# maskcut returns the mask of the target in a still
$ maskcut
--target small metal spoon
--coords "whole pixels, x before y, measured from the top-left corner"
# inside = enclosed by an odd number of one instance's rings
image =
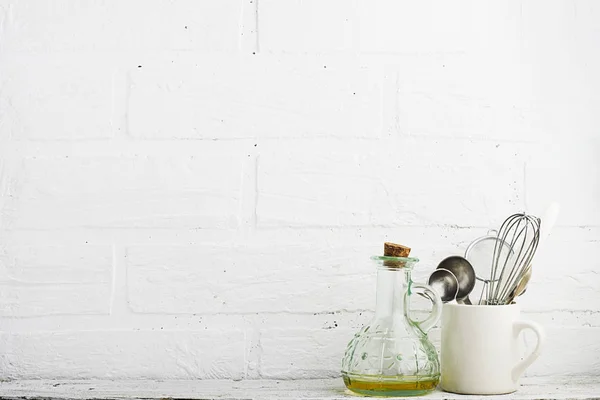
[[[476,282],[476,277],[474,269],[468,260],[460,256],[450,256],[441,261],[436,269],[445,269],[451,272],[457,279],[459,287],[458,293],[456,295],[456,299],[458,303],[467,304],[472,304],[468,296],[472,291]]]
[[[531,265],[530,265],[527,271],[523,276],[519,282],[519,283],[516,288],[512,291],[507,302],[507,304],[511,304],[514,300],[517,296],[518,297],[524,293],[531,278],[532,274],[532,269]]]
[[[459,286],[458,281],[456,277],[451,271],[442,268],[438,268],[431,273],[428,280],[428,284],[439,294],[443,302],[445,303],[449,301],[455,300],[456,297],[459,290]]]

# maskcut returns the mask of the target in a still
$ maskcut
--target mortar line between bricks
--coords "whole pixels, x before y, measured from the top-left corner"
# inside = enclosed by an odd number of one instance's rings
[[[415,132],[403,133],[398,137],[383,138],[379,136],[363,136],[345,137],[334,135],[296,137],[289,137],[285,139],[289,145],[296,143],[318,142],[343,142],[349,145],[356,145],[364,143],[379,143],[388,141],[393,142],[408,138],[420,141],[430,141],[435,140],[453,142],[457,141],[479,143],[513,144],[530,145],[540,143],[536,140],[508,139],[497,137],[461,136],[449,136]],[[257,138],[249,136],[245,136],[222,138],[182,138],[168,139],[146,138],[142,140],[131,137],[128,131],[129,110],[127,105],[123,122],[125,126],[127,143],[149,146],[170,146],[174,147],[210,143],[222,143],[226,144],[237,143],[243,144],[254,142]],[[75,144],[83,147],[88,146],[92,148],[99,145],[107,149],[111,147],[118,151],[117,145],[122,145],[114,142],[115,138],[102,138],[98,139],[81,139],[77,140],[57,139],[32,139],[11,143],[12,148],[21,148],[35,146],[41,151],[46,147],[51,149],[63,147],[68,150]],[[281,139],[274,136],[259,138],[264,145],[281,143]],[[590,142],[591,138],[573,139],[579,143]]]
[[[259,366],[262,350],[260,347],[260,331],[261,327],[256,318],[252,318],[249,316],[242,316],[244,323],[245,344],[247,347],[244,353],[244,375],[245,375],[244,379],[256,379],[259,375]]]
[[[109,314],[112,315],[114,309],[116,296],[117,274],[117,254],[116,247],[114,244],[112,247],[112,263],[111,290],[110,297]]]
[[[5,24],[6,18],[8,11],[4,8],[0,8],[0,38],[4,38],[6,34]],[[1,63],[3,57],[1,56],[4,54],[3,49],[3,42],[4,41],[0,40],[0,61]]]
[[[338,232],[352,232],[357,229],[362,229],[366,230],[373,229],[432,229],[430,228],[463,230],[476,229],[489,229],[488,225],[461,226],[448,224],[444,225],[439,225],[433,224],[431,225],[355,225],[333,226],[324,225],[280,226],[268,226],[256,227],[255,231],[260,232],[271,232],[275,230],[284,230],[295,231],[299,230],[314,231],[321,231],[328,230]],[[109,227],[99,226],[97,227],[89,226],[81,228],[12,228],[0,227],[0,232],[8,233],[15,232],[30,232],[49,233],[66,232],[70,233],[91,232],[113,233],[124,232],[139,232],[143,233],[152,232],[176,232],[180,230],[179,228],[167,227]],[[554,229],[599,229],[600,225],[589,225],[557,224]],[[191,232],[202,229],[199,228],[185,228]],[[225,233],[230,232],[224,229],[216,229],[216,231]],[[254,200],[257,204],[258,199]]]
[[[393,135],[400,135],[401,130],[400,129],[400,98],[399,94],[400,90],[400,73],[396,71],[395,76],[395,81],[394,104],[394,115],[393,113],[394,121],[394,130]]]
[[[131,79],[128,75],[126,84],[128,87],[123,95],[124,107],[124,114],[115,122],[117,130],[123,124],[124,137],[115,136],[111,138],[95,139],[67,140],[63,139],[49,140],[36,139],[10,142],[0,149],[0,154],[12,155],[17,151],[26,151],[32,155],[43,154],[48,151],[53,155],[58,155],[73,151],[73,145],[77,151],[92,151],[125,153],[134,152],[141,155],[157,150],[179,150],[210,145],[215,147],[237,145],[241,148],[256,142],[257,137],[247,136],[224,138],[160,139],[145,138],[141,140],[132,138],[128,131],[129,105]],[[407,139],[425,143],[435,141],[479,143],[483,144],[487,143],[530,146],[537,143],[545,143],[532,140],[508,139],[498,137],[454,136],[448,136],[414,132],[383,138],[379,136],[364,136],[342,137],[333,135],[302,137],[289,137],[285,139],[284,150],[293,150],[296,144],[313,143],[317,148],[329,144],[334,144],[338,147],[339,142],[343,142],[342,151],[345,147],[352,151],[352,146],[370,144],[403,142]],[[281,145],[281,138],[273,137],[261,137],[260,141],[264,146]],[[592,138],[573,139],[578,144],[587,145],[593,142]]]
[[[143,313],[132,311],[127,311],[127,316],[130,321],[136,318],[152,318],[158,316],[163,317],[167,316],[172,317],[213,317],[230,316],[241,317],[258,315],[273,316],[283,315],[304,316],[347,314],[353,314],[373,312],[373,310],[365,309],[348,310],[344,309],[339,309],[332,311],[270,311],[248,312],[220,312],[212,313],[208,312],[198,313],[179,313],[157,312],[147,312]],[[71,318],[92,317],[104,319],[111,318],[109,314],[69,314],[65,313],[59,314],[51,314],[53,315],[21,316],[6,316],[0,317],[0,322],[7,321],[12,321],[55,318],[64,317]]]
[[[375,310],[365,310],[358,312],[335,312],[331,311],[315,313],[277,312],[248,313],[244,315],[237,315],[225,313],[219,315],[197,314],[128,314],[126,319],[117,319],[109,315],[50,315],[34,317],[0,317],[0,322],[7,330],[16,334],[31,332],[31,325],[45,326],[44,332],[87,331],[135,331],[139,330],[152,331],[156,326],[157,316],[162,317],[161,323],[168,331],[184,331],[190,329],[190,321],[195,325],[199,320],[203,323],[216,324],[220,327],[229,326],[228,323],[239,318],[243,319],[243,330],[250,335],[249,343],[257,343],[259,338],[252,336],[262,329],[262,325],[258,321],[262,318],[351,318],[359,318],[361,314],[366,318],[370,318]],[[577,329],[600,328],[597,319],[600,315],[600,311],[586,310],[551,309],[549,310],[523,310],[524,315],[542,317],[550,315],[567,322],[560,327]],[[305,326],[299,321],[300,325],[291,325],[292,329],[301,329]],[[86,322],[82,328],[82,316]],[[418,312],[427,312],[424,310],[414,310]],[[584,320],[577,322],[573,318]]]
[[[257,343],[257,352],[258,356],[257,361],[257,374],[259,379],[263,378],[263,372],[262,374],[263,364],[263,355],[264,351],[262,343],[262,334],[260,330],[257,333],[258,338]]]
[[[527,162],[526,160],[523,164],[523,201],[525,209],[527,209],[528,204],[527,187]]]
[[[254,185],[253,212],[252,227],[255,232],[257,230],[258,222],[257,211],[259,195],[259,190],[258,181],[259,177],[258,174],[259,156],[257,155],[254,159]]]
[[[133,139],[130,133],[130,120],[129,122],[130,114],[130,106],[132,83],[132,79],[130,71],[126,71],[124,80],[125,86],[124,91],[124,103],[123,116],[122,121],[119,122],[123,124],[123,132],[118,136],[121,138],[129,139],[129,140]]]
[[[259,0],[254,0],[255,10],[255,45],[256,53],[258,54],[260,50],[260,46],[259,33],[260,32],[259,25]]]
[[[109,318],[119,319],[125,317],[129,319],[133,314],[128,305],[126,254],[126,250],[124,246],[120,245],[113,245],[113,275],[111,283],[111,298]]]
[[[251,236],[255,234],[256,228],[256,157],[256,147],[252,147],[248,152],[248,158],[244,157],[241,170],[241,182],[239,192],[240,196],[238,204],[238,213],[239,227],[233,233],[234,240],[236,245],[245,243]]]
[[[110,119],[109,125],[110,129],[109,140],[115,137],[118,130],[118,125],[119,123],[118,119],[117,100],[117,67],[113,69],[111,77],[111,103],[109,121]]]
[[[304,316],[347,314],[354,314],[374,312],[374,309],[338,309],[330,311],[270,311],[248,312],[227,312],[187,314],[152,313],[140,313],[134,312],[130,315],[145,316],[163,316],[167,315],[172,316],[190,316],[194,315],[199,316],[208,316],[212,317],[223,316],[240,316],[265,315],[274,316],[281,315]],[[579,314],[577,313],[588,314],[600,314],[600,311],[588,310],[566,309],[554,309],[550,310],[527,310],[526,313],[540,313],[545,314],[554,312],[558,313]]]

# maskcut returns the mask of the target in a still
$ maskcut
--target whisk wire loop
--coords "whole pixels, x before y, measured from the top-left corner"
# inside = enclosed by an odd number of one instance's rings
[[[492,305],[507,304],[511,299],[511,295],[517,287],[520,281],[527,273],[539,242],[540,236],[540,218],[522,213],[512,215],[505,220],[498,232],[492,260],[490,281],[486,284],[486,303]],[[508,250],[504,249],[503,243],[508,244]]]

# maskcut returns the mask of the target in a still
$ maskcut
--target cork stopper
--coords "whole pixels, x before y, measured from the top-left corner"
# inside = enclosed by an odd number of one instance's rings
[[[384,256],[393,257],[408,257],[412,248],[410,248],[402,245],[389,242],[384,242]],[[384,261],[383,265],[387,266],[401,268],[406,264],[404,262],[392,261]]]
[[[411,248],[402,245],[389,242],[385,242],[384,245],[384,256],[397,257],[408,257],[410,253],[411,249]]]

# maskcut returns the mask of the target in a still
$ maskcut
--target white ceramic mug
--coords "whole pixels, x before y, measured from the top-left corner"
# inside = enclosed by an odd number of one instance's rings
[[[523,372],[539,357],[545,337],[542,327],[535,322],[519,320],[520,310],[517,304],[493,306],[485,305],[444,304],[442,315],[441,334],[441,386],[445,391],[462,394],[504,394],[516,391],[519,385],[519,379]],[[537,336],[537,344],[533,352],[521,360],[519,355],[518,336],[524,329],[532,329]]]

